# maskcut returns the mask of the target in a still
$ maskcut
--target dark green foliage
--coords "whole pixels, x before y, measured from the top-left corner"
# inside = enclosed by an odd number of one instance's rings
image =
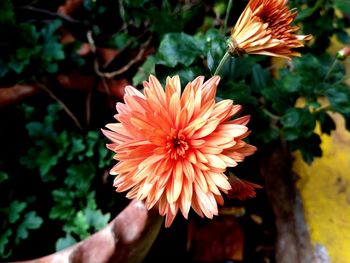
[[[0,77],[5,77],[10,76],[15,73],[22,77],[25,77],[29,74],[33,74],[32,70],[36,65],[40,65],[36,69],[35,74],[56,73],[58,70],[58,62],[64,59],[65,55],[62,44],[59,41],[57,34],[57,30],[62,24],[59,20],[55,20],[40,29],[39,29],[32,25],[23,23],[10,25],[9,28],[1,28],[5,32],[0,32],[2,34],[8,34],[13,35],[13,39],[9,39],[1,53],[0,62]]]
[[[58,5],[65,1],[19,1],[1,0],[0,6],[0,89],[18,84],[38,84],[47,88],[50,95],[27,101],[26,105],[12,105],[7,109],[0,108],[0,116],[5,119],[0,126],[1,151],[0,149],[0,257],[15,260],[28,258],[25,254],[20,258],[22,248],[34,240],[36,235],[50,231],[48,248],[41,253],[52,253],[55,248],[59,250],[77,242],[106,225],[109,220],[117,211],[113,210],[117,202],[121,208],[124,203],[113,194],[107,199],[105,184],[113,193],[111,176],[106,176],[113,163],[112,155],[105,147],[106,142],[99,129],[113,118],[115,112],[114,103],[123,97],[109,97],[112,88],[108,83],[109,79],[101,77],[101,72],[112,72],[125,68],[123,72],[115,75],[113,81],[126,80],[140,88],[143,81],[152,73],[164,84],[167,76],[179,75],[183,86],[201,74],[208,78],[214,73],[226,51],[227,32],[223,32],[227,1],[153,1],[149,0],[99,1],[85,0],[82,6],[65,15],[57,14]],[[313,34],[314,40],[299,50],[303,56],[277,67],[268,56],[244,56],[230,59],[219,72],[221,79],[217,94],[218,100],[231,99],[244,107],[240,115],[251,114],[249,141],[264,154],[270,148],[282,143],[291,151],[300,151],[307,164],[322,155],[319,135],[314,132],[318,123],[322,133],[330,134],[336,127],[329,113],[336,112],[345,116],[346,126],[350,131],[350,90],[345,81],[348,77],[342,64],[327,52],[334,36],[342,43],[349,45],[350,7],[347,0],[290,0],[288,4],[300,10],[296,21],[303,34]],[[228,20],[228,31],[236,20],[246,1],[235,1]],[[57,102],[63,101],[82,125],[83,129],[78,131],[59,103],[53,103],[53,96]],[[91,87],[78,91],[66,84],[87,76],[92,77],[83,84]],[[112,48],[117,54],[110,60],[104,58],[100,49]],[[90,50],[81,55],[81,47],[88,45]],[[64,83],[57,80],[63,75]],[[71,40],[62,41],[65,37]]]
[[[2,257],[11,256],[11,247],[20,243],[28,237],[31,231],[37,229],[44,224],[44,219],[56,221],[63,225],[62,233],[57,236],[56,248],[61,249],[77,241],[85,238],[105,226],[110,218],[110,213],[103,213],[98,207],[96,201],[96,193],[94,185],[98,179],[97,175],[103,175],[103,168],[110,163],[111,157],[100,137],[100,132],[91,130],[86,135],[56,127],[63,113],[61,108],[55,104],[50,104],[44,118],[36,121],[29,122],[26,126],[31,143],[27,153],[20,160],[22,173],[30,173],[31,170],[41,178],[32,178],[48,190],[45,197],[50,205],[49,214],[38,215],[37,211],[33,210],[41,200],[33,196],[24,199],[21,193],[2,191],[1,196],[2,208],[0,213],[7,216],[1,216],[1,223],[0,250]],[[14,183],[16,178],[10,178],[6,172],[2,171],[0,177],[2,185]],[[32,107],[24,106],[22,110],[26,118],[32,118],[37,114]],[[12,201],[6,206],[8,199]]]
[[[188,66],[192,64],[200,53],[201,50],[198,48],[197,43],[193,37],[184,33],[171,33],[165,35],[162,40],[159,47],[158,52],[158,59],[157,63],[162,64],[169,67],[174,67],[178,65]]]

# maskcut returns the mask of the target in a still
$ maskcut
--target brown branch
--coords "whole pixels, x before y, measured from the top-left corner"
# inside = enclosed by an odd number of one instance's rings
[[[93,90],[91,86],[88,90],[88,92],[85,103],[86,103],[86,124],[88,125],[90,124],[91,114],[91,108],[92,92]]]
[[[116,71],[110,72],[101,72],[99,64],[97,58],[95,59],[94,64],[94,68],[97,75],[103,78],[109,78],[109,79],[122,74],[128,70],[129,70],[129,68],[142,59],[147,47],[151,41],[152,37],[149,37],[147,41],[141,45],[140,49],[137,55],[132,59],[124,66]],[[87,37],[87,38],[93,52],[94,53],[96,53],[96,48],[95,43],[92,36],[92,32],[88,30]]]
[[[59,18],[67,22],[77,24],[81,24],[81,22],[72,18],[73,17],[68,16],[58,13],[53,12],[43,9],[41,9],[36,7],[30,6],[23,6],[18,8],[22,9],[27,10],[43,14],[47,15],[52,17]]]
[[[66,112],[70,117],[79,129],[82,130],[82,127],[80,123],[77,118],[72,112],[66,105],[63,101],[58,98],[53,92],[44,85],[40,83],[36,83],[37,86],[49,94],[49,96],[53,98],[57,103],[59,103]]]
[[[129,47],[134,41],[132,39],[128,39],[128,40],[124,46],[122,48],[118,49],[118,54],[116,54],[116,55],[112,60],[107,63],[108,64],[103,65],[103,69],[104,68],[108,67],[109,64],[116,59],[116,57],[122,53],[129,48]],[[135,38],[137,39],[135,40],[139,40],[142,37],[148,32],[146,31],[143,32]],[[120,29],[120,30],[121,31],[123,28]]]
[[[114,107],[114,103],[111,97],[110,87],[107,82],[105,78],[102,77],[101,80],[102,84],[104,89],[108,95],[109,99],[109,104],[111,105],[108,105],[112,108]]]
[[[157,209],[152,209],[149,212],[141,201],[132,201],[122,212],[103,229],[84,240],[66,249],[44,257],[26,261],[16,262],[19,263],[52,263],[50,262],[92,263],[96,262],[103,263],[140,263],[144,259],[156,238],[162,225],[163,219],[159,214]]]

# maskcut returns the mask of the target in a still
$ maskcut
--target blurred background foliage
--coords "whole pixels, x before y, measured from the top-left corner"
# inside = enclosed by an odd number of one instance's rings
[[[1,0],[0,5],[0,86],[0,150],[0,257],[9,260],[27,259],[54,252],[85,238],[101,228],[126,205],[125,196],[114,193],[111,176],[107,174],[113,163],[112,156],[105,148],[106,142],[99,129],[113,120],[115,102],[122,100],[124,86],[130,84],[140,88],[150,74],[154,74],[164,83],[166,76],[179,74],[183,85],[200,75],[211,77],[226,50],[225,42],[230,30],[248,1],[233,1],[232,9],[227,8],[228,1],[200,1],[192,0],[172,1],[130,0],[108,1],[78,0]],[[334,40],[340,45],[350,45],[350,5],[348,0],[290,0],[289,5],[299,10],[296,22],[303,34],[313,34],[314,39],[298,50],[304,57],[288,61],[259,56],[245,56],[229,60],[221,72],[222,79],[218,92],[218,98],[231,99],[244,106],[243,114],[252,114],[250,143],[258,146],[259,152],[238,170],[237,174],[244,176],[250,164],[281,143],[291,151],[299,150],[307,164],[322,155],[319,135],[314,132],[316,125],[320,124],[321,132],[328,134],[336,128],[329,112],[338,112],[345,117],[347,129],[350,129],[350,94],[345,67],[350,61],[340,62],[329,49]],[[46,242],[28,250],[31,244],[44,238]],[[254,170],[251,179],[263,184]]]

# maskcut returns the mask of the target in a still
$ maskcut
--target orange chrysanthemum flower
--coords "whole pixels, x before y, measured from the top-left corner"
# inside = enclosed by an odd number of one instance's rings
[[[215,101],[216,89],[220,78],[215,76],[205,82],[202,76],[189,83],[181,94],[180,80],[178,76],[167,78],[165,92],[156,77],[150,76],[149,82],[144,82],[144,94],[129,85],[125,89],[124,103],[118,103],[116,107],[118,112],[115,118],[120,122],[106,125],[109,130],[103,130],[104,134],[113,142],[106,147],[117,153],[114,158],[119,161],[111,170],[111,174],[117,175],[113,184],[118,192],[129,190],[127,197],[132,199],[145,200],[145,204],[148,209],[157,204],[161,215],[166,215],[165,226],[170,226],[179,209],[186,219],[191,206],[200,216],[211,218],[218,213],[217,203],[222,204],[223,200],[220,191],[226,193],[232,188],[227,177],[224,173],[227,167],[234,167],[247,156],[253,154],[257,148],[242,141],[249,133],[247,126],[249,115],[232,120],[229,119],[241,109],[241,105],[234,105],[232,100]]]
[[[250,0],[248,4],[239,18],[235,26],[232,30],[230,40],[228,46],[228,52],[232,55],[238,55],[243,53],[267,55],[272,56],[281,57],[289,59],[293,56],[300,56],[300,54],[291,49],[301,47],[303,46],[302,40],[311,40],[312,35],[295,35],[294,32],[298,30],[300,27],[290,25],[294,20],[297,14],[296,10],[289,10],[287,6],[288,0]]]

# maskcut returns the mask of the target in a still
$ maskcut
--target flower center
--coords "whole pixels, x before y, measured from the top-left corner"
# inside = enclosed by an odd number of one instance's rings
[[[166,148],[168,149],[168,153],[172,159],[177,159],[184,156],[187,149],[188,151],[189,147],[189,146],[187,142],[186,141],[186,137],[180,132],[177,133],[177,134],[170,136],[167,137],[167,141]]]

